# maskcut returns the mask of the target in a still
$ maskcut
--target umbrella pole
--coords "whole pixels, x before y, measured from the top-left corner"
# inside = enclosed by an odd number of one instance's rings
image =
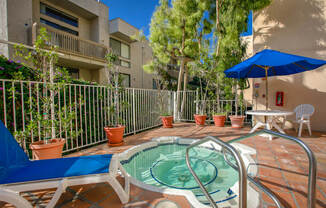
[[[265,67],[265,72],[266,84],[265,82],[266,86],[266,95],[265,100],[266,98],[265,107],[266,105],[266,110],[268,110],[268,104],[269,106],[268,99],[268,67]]]
[[[266,87],[265,102],[265,107],[267,112],[268,108],[268,67],[265,67],[265,77],[266,81],[265,79],[266,83],[265,81],[266,86],[265,89]],[[264,116],[264,120],[266,124],[267,121],[267,116]]]

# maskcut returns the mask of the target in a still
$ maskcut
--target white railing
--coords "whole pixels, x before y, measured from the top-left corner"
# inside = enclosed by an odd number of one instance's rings
[[[206,105],[205,112],[207,116],[207,122],[214,122],[212,117],[213,113],[225,112],[229,115],[244,115],[245,117],[244,123],[251,124],[252,120],[251,116],[245,114],[245,111],[252,109],[252,101],[244,101],[243,105],[241,105],[234,100],[219,100],[219,102],[215,100],[208,100],[204,101],[198,99],[199,96],[197,91],[179,91],[180,95],[180,100],[182,104],[183,96],[186,93],[184,103],[184,109],[182,113],[180,113],[180,121],[194,121],[193,114],[199,114],[201,106]],[[178,106],[174,105],[174,117],[177,118],[178,114],[177,113],[177,107]],[[176,103],[177,92],[174,92],[174,104]],[[226,123],[230,123],[230,120],[227,116]]]
[[[248,124],[252,122],[252,118],[250,115],[246,115],[244,111],[251,110],[252,110],[252,101],[244,101],[242,105],[241,105],[234,100],[219,100],[219,102],[215,100],[207,100],[205,101],[201,100],[197,100],[199,101],[195,101],[197,108],[196,106],[196,111],[197,115],[199,113],[200,105],[202,106],[206,103],[206,108],[205,112],[207,116],[207,121],[213,121],[212,115],[215,113],[227,112],[227,115],[243,115],[246,117],[245,118],[244,122]],[[231,122],[229,118],[227,116],[226,123],[230,123]]]
[[[113,104],[114,91],[106,86],[92,85],[68,84],[61,87],[55,95],[54,100],[56,109],[66,108],[65,115],[73,111],[75,112],[74,118],[70,123],[69,127],[64,129],[59,118],[58,136],[66,139],[66,144],[63,152],[67,152],[90,146],[107,140],[103,128],[113,124],[113,113],[110,112],[110,108]],[[0,79],[0,118],[12,133],[25,130],[30,120],[34,118],[32,112],[38,112],[42,113],[42,97],[51,95],[43,82],[6,80]],[[176,115],[176,97],[177,93],[172,91],[160,91],[148,89],[142,89],[126,88],[119,91],[119,103],[128,103],[128,105],[122,109],[119,115],[120,119],[126,127],[125,131],[125,135],[132,134],[161,125],[159,117],[159,98],[163,95],[165,110]],[[185,92],[184,109],[179,121],[194,121],[193,116],[200,101],[196,101],[196,91],[188,91],[184,92],[180,92],[181,101]],[[28,153],[30,143],[44,139],[40,134],[42,126],[38,125],[38,132],[31,132],[30,138],[25,138],[22,145]],[[217,106],[216,101],[208,101],[206,114],[209,116],[208,120],[212,120],[210,116]],[[235,101],[220,101],[220,106],[225,105],[230,102],[233,110]],[[80,134],[76,137],[72,136],[74,132],[78,132],[82,130]],[[246,118],[246,122],[250,122],[250,118]],[[29,102],[33,98],[33,103]]]
[[[75,110],[75,117],[71,122],[69,128],[63,129],[59,120],[59,137],[66,138],[66,144],[63,152],[75,150],[106,141],[106,136],[103,129],[106,126],[113,124],[113,116],[110,112],[109,107],[113,105],[113,90],[105,86],[91,85],[87,85],[67,84],[58,91],[54,98],[56,109],[60,109],[63,107],[67,107],[66,115]],[[25,81],[0,80],[0,118],[14,135],[17,131],[24,131],[28,125],[28,121],[33,118],[32,111],[37,111],[42,113],[41,104],[46,87],[43,82]],[[125,131],[125,135],[131,134],[161,125],[159,118],[158,105],[158,91],[147,89],[128,89],[119,90],[119,99],[120,103],[129,103],[121,111],[119,116],[126,127]],[[41,135],[31,131],[31,138],[26,139],[22,145],[27,151],[31,142],[37,141],[43,139]],[[173,92],[169,91],[165,91],[161,94],[166,97],[166,105],[172,112],[173,104]],[[73,133],[82,130],[77,138],[70,137]],[[35,104],[29,103],[32,97]],[[42,127],[38,126],[39,132]],[[46,93],[48,97],[51,93]]]

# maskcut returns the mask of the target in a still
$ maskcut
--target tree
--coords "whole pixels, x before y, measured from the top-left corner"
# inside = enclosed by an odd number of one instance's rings
[[[106,63],[105,70],[106,75],[108,82],[107,87],[113,91],[113,99],[111,96],[110,100],[113,100],[113,104],[109,106],[109,111],[112,115],[113,121],[112,127],[116,127],[125,122],[121,119],[120,118],[120,114],[124,109],[128,107],[129,103],[125,101],[125,102],[120,101],[119,96],[119,92],[121,92],[125,89],[122,86],[122,80],[119,71],[119,66],[115,64],[119,57],[111,50],[109,50],[105,56]]]
[[[218,39],[216,47],[216,79],[217,95],[221,94],[220,87],[223,87],[224,95],[226,99],[232,99],[234,94],[237,101],[237,90],[239,85],[241,90],[245,85],[245,80],[240,80],[240,81],[228,79],[224,77],[224,70],[225,70],[241,62],[246,56],[246,43],[241,40],[240,34],[246,30],[248,17],[251,10],[256,11],[268,6],[271,2],[271,0],[259,0],[255,1],[247,0],[211,0],[210,5],[212,6],[210,10],[210,16],[212,21],[215,21],[215,35]]]
[[[187,78],[188,76],[187,63],[195,60],[198,55],[198,30],[201,26],[200,24],[204,15],[204,11],[208,8],[206,2],[207,1],[195,0],[173,0],[171,7],[168,0],[160,0],[160,4],[156,9],[153,15],[150,26],[150,44],[153,50],[154,56],[161,62],[167,64],[173,59],[177,59],[180,66],[177,89],[177,101],[178,117],[180,118],[182,110],[180,99],[180,94],[182,83],[184,83],[183,90],[186,90],[187,86]]]
[[[38,102],[36,97],[30,97],[29,103],[31,107],[30,113],[32,118],[26,118],[28,124],[25,130],[16,133],[16,138],[22,139],[29,136],[34,137],[38,136],[43,137],[45,145],[47,143],[49,138],[54,139],[61,133],[55,130],[61,127],[64,129],[68,128],[75,116],[74,107],[74,102],[70,105],[60,108],[55,103],[55,98],[62,89],[63,89],[70,79],[68,72],[63,68],[57,67],[58,58],[57,47],[49,44],[50,37],[45,28],[40,28],[37,38],[34,45],[33,50],[22,45],[15,46],[16,52],[16,56],[21,57],[26,63],[21,64],[31,69],[35,79],[41,83],[39,88],[33,88],[33,92],[35,95],[42,91]],[[77,131],[70,134],[71,137],[76,137],[81,131]],[[71,111],[65,114],[68,108],[72,109]],[[15,90],[14,85],[12,90]]]

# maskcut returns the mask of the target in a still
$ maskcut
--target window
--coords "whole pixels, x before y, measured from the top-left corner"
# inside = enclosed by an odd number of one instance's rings
[[[42,23],[57,29],[60,30],[65,31],[63,32],[67,32],[74,35],[78,36],[79,33],[76,31],[72,30],[68,28],[57,24],[50,21],[46,20],[42,18],[40,20],[41,24]]]
[[[118,56],[126,59],[130,59],[130,46],[121,42],[115,39],[111,38],[110,39],[110,47],[111,47],[114,54],[118,55]],[[117,63],[115,64],[120,64],[121,66],[131,68],[130,63],[129,61],[121,60]]]
[[[56,19],[66,23],[73,26],[78,27],[78,18],[72,16],[56,9],[47,5],[43,3],[40,3],[40,13],[41,13],[48,16]]]
[[[71,78],[75,79],[79,79],[79,69],[73,68],[67,68],[67,70]]]
[[[157,82],[154,78],[153,80],[153,89],[158,89],[157,84]]]
[[[127,45],[123,43],[121,43],[121,56],[125,58],[130,59],[130,47]]]
[[[79,69],[77,68],[68,67],[61,65],[56,65],[57,68],[65,69],[68,73],[71,78],[75,79],[79,79]]]
[[[130,87],[131,86],[130,81],[130,75],[128,74],[120,73],[121,83],[123,87]]]
[[[121,45],[120,41],[118,41],[114,39],[111,38],[110,41],[110,46],[112,49],[113,53],[119,56],[121,55]]]

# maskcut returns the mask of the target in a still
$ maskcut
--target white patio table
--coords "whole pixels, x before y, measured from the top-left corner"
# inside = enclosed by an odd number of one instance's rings
[[[274,127],[276,129],[281,133],[285,134],[284,130],[276,123],[279,117],[285,117],[294,114],[294,112],[290,111],[270,110],[249,110],[251,111],[246,111],[246,114],[255,116],[258,122],[256,124],[251,130],[250,133],[251,133],[257,130],[259,127],[264,126],[266,130],[267,129],[270,130]],[[263,119],[266,121],[262,121],[259,117],[259,116],[263,116],[267,119]],[[270,135],[268,135],[268,136],[271,141],[273,137]]]

